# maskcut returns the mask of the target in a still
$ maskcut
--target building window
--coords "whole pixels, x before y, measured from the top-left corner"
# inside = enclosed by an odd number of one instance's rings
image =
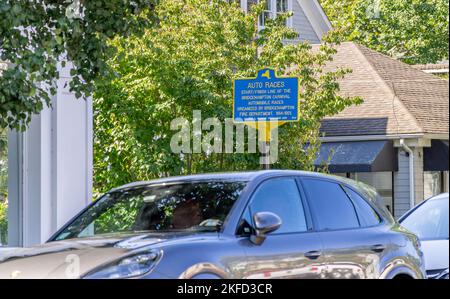
[[[443,190],[441,191],[448,193],[450,188],[449,187],[450,184],[449,179],[449,171],[444,171],[443,173],[442,171],[443,188]]]
[[[8,193],[7,183],[8,179],[7,177],[8,173],[8,154],[7,139],[6,130],[0,129],[0,246],[7,245],[8,231],[8,219],[7,215],[8,199],[7,201]]]
[[[273,11],[272,2],[274,1],[268,0],[267,0],[265,6],[266,6],[265,9],[260,16],[259,21],[259,25],[260,27],[264,27],[266,23],[267,20],[273,18],[273,14],[272,16]]]
[[[265,9],[260,16],[258,23],[259,29],[263,29],[268,19],[274,19],[279,15],[288,11],[292,11],[292,0],[266,0]],[[251,7],[259,1],[257,0],[245,0],[241,2],[242,8],[250,12]],[[286,19],[286,26],[291,26],[291,18]]]
[[[231,3],[236,3],[240,5],[241,5],[241,0],[226,0],[228,3],[233,4]]]
[[[252,6],[258,3],[258,0],[241,0],[241,6],[244,10],[244,11],[248,12],[250,11]]]
[[[425,171],[424,174],[424,199],[426,199],[444,192],[445,191],[444,182],[444,173],[439,171]]]
[[[283,13],[288,11],[288,1],[286,0],[276,0],[276,13]]]

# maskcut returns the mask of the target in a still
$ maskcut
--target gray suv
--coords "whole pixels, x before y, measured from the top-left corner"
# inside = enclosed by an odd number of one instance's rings
[[[308,172],[274,170],[257,172],[196,175],[129,184],[112,190],[90,205],[61,229],[45,244],[35,247],[12,250],[0,254],[0,278],[209,278],[424,278],[424,263],[419,241],[416,236],[403,228],[394,220],[384,206],[383,201],[371,187],[343,178]]]

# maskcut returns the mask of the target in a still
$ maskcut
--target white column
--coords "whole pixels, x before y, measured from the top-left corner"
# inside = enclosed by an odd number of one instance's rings
[[[52,194],[56,201],[56,209],[53,210],[55,222],[54,227],[59,228],[92,200],[93,148],[93,121],[92,100],[77,99],[74,95],[69,92],[68,86],[64,87],[69,77],[67,67],[61,78],[58,82],[58,89],[53,114],[53,142],[52,146],[54,150],[52,157],[53,161],[53,171]]]
[[[28,130],[24,133],[11,132],[9,138],[10,165],[9,172],[10,179],[9,184],[9,246],[28,246],[44,242],[66,222],[90,202],[92,198],[92,140],[93,136],[92,123],[92,100],[76,99],[65,84],[69,78],[68,69],[64,69],[61,74],[61,78],[56,82],[57,92],[53,99],[53,107],[44,109],[40,114],[34,116]]]

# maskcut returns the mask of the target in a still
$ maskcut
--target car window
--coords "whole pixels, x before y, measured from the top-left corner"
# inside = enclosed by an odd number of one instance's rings
[[[144,231],[217,231],[223,223],[235,202],[246,185],[246,182],[218,181],[210,181],[206,182],[193,182],[143,186],[129,190],[120,190],[108,193],[76,219],[56,237],[56,240],[85,237],[105,234],[124,233],[134,233]]]
[[[282,178],[278,179],[272,179],[263,183],[256,190],[252,197],[248,209],[243,216],[248,218],[258,212],[271,212],[277,215],[281,218],[282,222],[281,227],[274,233],[288,233],[303,232],[307,231],[307,227],[304,209],[301,199],[296,181],[292,178]],[[251,221],[251,219],[246,219],[246,221]]]
[[[351,189],[350,188],[344,187],[348,195],[350,196],[354,203],[358,213],[359,219],[361,223],[361,226],[369,227],[370,226],[374,226],[380,223],[381,220],[379,216],[372,207],[368,204],[366,200],[364,199],[357,193]]]
[[[311,207],[317,218],[317,225],[319,230],[331,230],[355,228],[360,226],[354,206],[340,185],[336,183],[323,180],[313,179],[306,178],[308,179],[303,179],[303,185],[309,199]]]
[[[427,201],[416,209],[401,222],[401,225],[413,232],[422,240],[439,239],[444,240],[449,238],[449,197],[441,199],[433,199]]]

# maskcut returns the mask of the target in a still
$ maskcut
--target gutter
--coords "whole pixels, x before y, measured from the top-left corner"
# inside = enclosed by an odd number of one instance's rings
[[[421,70],[424,72],[430,74],[445,74],[449,73],[449,69],[448,68],[446,69],[435,69]]]
[[[400,145],[409,155],[409,179],[410,205],[410,209],[412,209],[415,205],[415,186],[414,181],[415,183],[414,168],[414,153],[412,149],[405,144],[404,139],[400,139]]]
[[[410,133],[412,134],[388,135],[358,135],[336,136],[328,136],[330,137],[325,136],[319,137],[320,141],[325,143],[330,142],[342,142],[365,141],[387,140],[408,139],[419,138],[432,139],[449,140],[449,134],[441,133],[443,134],[431,133]]]
[[[423,138],[426,136],[422,133],[418,133],[417,134],[413,134],[391,135],[360,135],[338,136],[332,136],[328,137],[324,136],[319,138],[321,142],[333,142],[366,141],[388,140],[401,139]],[[442,138],[437,138],[440,139]]]

